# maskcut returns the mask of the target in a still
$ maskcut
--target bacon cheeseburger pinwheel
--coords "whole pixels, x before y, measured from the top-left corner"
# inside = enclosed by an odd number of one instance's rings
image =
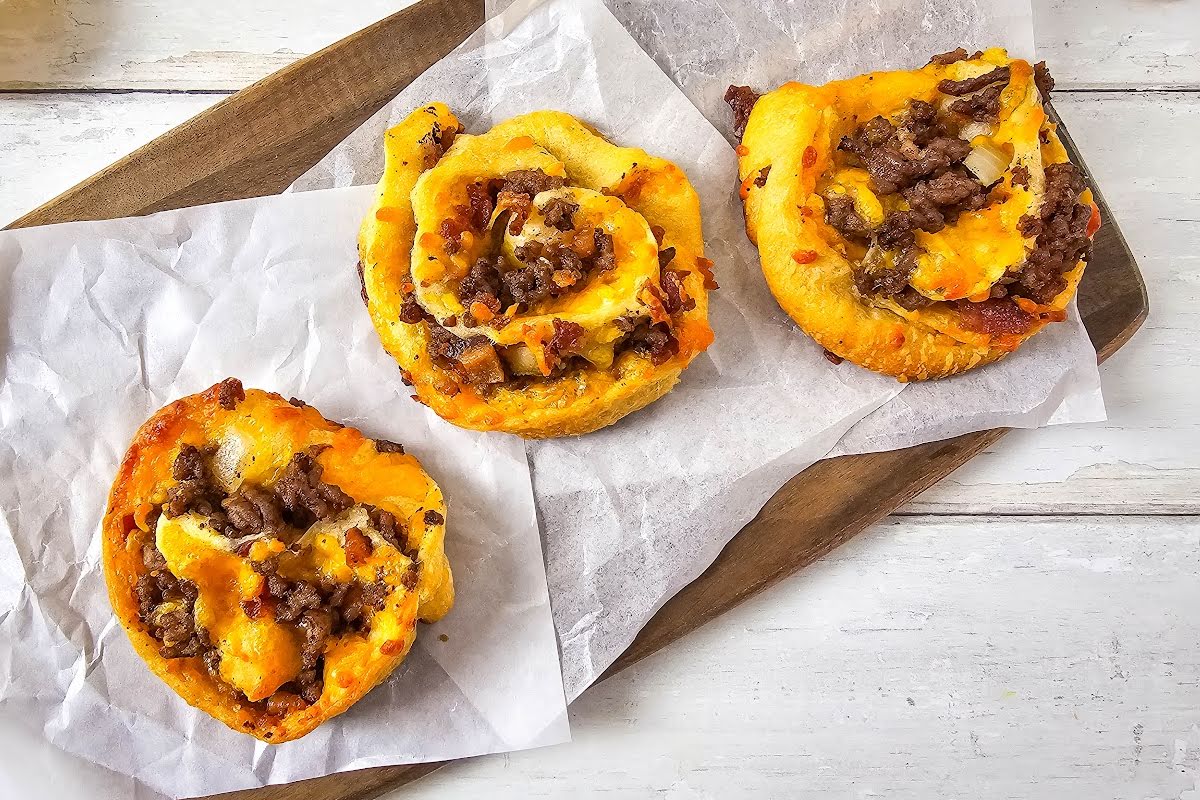
[[[1042,105],[1051,83],[1044,66],[1011,59],[999,48],[969,56],[962,50],[938,56],[921,70],[869,74],[817,87],[791,83],[760,97],[746,87],[731,87],[726,96],[744,133],[738,152],[748,235],[757,243],[765,277],[778,302],[803,330],[834,355],[905,381],[949,376],[1000,359],[1049,322],[1060,321],[1082,275],[1100,215],[1080,171],[1070,161]]]
[[[445,505],[438,486],[399,444],[366,438],[356,430],[326,420],[312,407],[227,380],[202,393],[183,398],[158,411],[140,428],[117,473],[103,525],[103,565],[112,606],[139,656],[186,701],[238,731],[275,744],[301,737],[363,696],[401,664],[415,639],[417,620],[436,621],[450,610],[455,593],[443,546]]]
[[[362,226],[359,243],[363,296],[377,331],[420,400],[444,418],[465,428],[502,431],[535,438],[585,433],[605,426],[667,394],[689,362],[713,341],[707,321],[707,290],[714,288],[710,261],[704,259],[699,200],[687,178],[674,164],[634,148],[617,147],[568,114],[542,110],[511,119],[478,136],[466,134],[446,105],[436,103],[420,108],[386,134],[384,173],[375,203]]]

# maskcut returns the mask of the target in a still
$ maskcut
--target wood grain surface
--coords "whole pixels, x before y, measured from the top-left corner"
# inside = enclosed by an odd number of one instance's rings
[[[169,209],[280,192],[435,61],[440,59],[483,23],[482,3],[469,0],[423,0],[259,81],[181,125],[14,222],[11,227],[140,215]]]
[[[234,91],[319,49],[322,44],[354,32],[415,0],[274,0],[189,2],[167,0],[0,0],[7,13],[0,27],[0,89],[203,91]],[[1195,35],[1195,2],[1179,0],[1034,0],[1038,55],[1053,65],[1061,88],[1173,88],[1200,83],[1200,40]]]
[[[131,215],[206,202],[272,193],[281,190],[354,127],[479,24],[481,15],[473,3],[425,0],[273,75],[228,99],[17,221],[16,226]],[[705,574],[666,605],[606,676],[625,668],[835,548],[1002,437],[1005,431],[987,431],[902,451],[841,458],[821,462],[793,479],[731,543]],[[1116,225],[1108,224],[1098,236],[1093,261],[1079,299],[1084,318],[1102,359],[1116,350],[1135,332],[1146,314],[1145,287]],[[370,798],[438,768],[436,764],[359,771],[286,786],[222,795],[250,800]],[[1102,212],[1109,221],[1113,217],[1101,198]]]

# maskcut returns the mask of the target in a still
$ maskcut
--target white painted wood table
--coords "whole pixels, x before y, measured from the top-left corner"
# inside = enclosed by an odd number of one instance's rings
[[[571,708],[575,742],[547,750],[481,759],[445,769],[401,794],[415,798],[556,796],[582,792],[624,797],[1140,798],[1200,800],[1200,407],[1200,7],[1198,0],[1037,0],[1039,48],[1060,81],[1055,101],[1138,256],[1150,293],[1152,314],[1140,334],[1102,368],[1109,423],[1015,433],[897,514],[827,558],[642,664],[595,688]],[[209,0],[0,0],[0,218],[10,220],[240,87],[405,4],[400,0]],[[0,731],[0,797],[88,798],[124,795],[130,785],[7,728]]]

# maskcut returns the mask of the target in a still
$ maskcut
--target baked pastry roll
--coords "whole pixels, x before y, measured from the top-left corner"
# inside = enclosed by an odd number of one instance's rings
[[[834,356],[907,381],[949,376],[1002,358],[1048,323],[1062,320],[1083,272],[1100,215],[1080,170],[1071,164],[1042,103],[1052,83],[1044,67],[1009,58],[1002,48],[970,56],[961,50],[939,56],[918,70],[873,73],[816,87],[791,82],[760,97],[746,87],[731,87],[726,96],[744,133],[738,151],[747,230],[759,250],[763,272],[776,300],[801,328]]]
[[[716,287],[703,248],[699,199],[686,177],[674,164],[635,148],[617,147],[565,112],[540,111],[513,118],[480,135],[466,134],[446,105],[434,103],[417,110],[386,134],[384,172],[375,202],[361,228],[359,247],[363,297],[386,350],[398,361],[418,400],[452,423],[471,429],[502,431],[535,438],[585,433],[605,426],[667,394],[689,362],[714,339],[707,322],[707,291]]]
[[[450,610],[455,592],[443,547],[445,504],[438,486],[399,444],[366,438],[358,431],[324,419],[313,407],[227,380],[201,393],[183,398],[160,410],[141,427],[118,469],[103,524],[103,563],[112,606],[141,658],[186,701],[233,728],[272,744],[296,739],[349,707],[397,668],[414,641],[416,620],[435,621]]]

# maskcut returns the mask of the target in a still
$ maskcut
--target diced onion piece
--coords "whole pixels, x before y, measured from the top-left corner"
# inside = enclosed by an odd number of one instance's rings
[[[973,143],[976,137],[982,136],[989,137],[992,133],[992,127],[990,123],[979,121],[972,121],[962,127],[959,133],[959,138]]]
[[[503,357],[510,371],[515,375],[531,376],[542,375],[536,358],[530,349],[525,344],[520,344],[503,348]]]
[[[986,142],[981,142],[974,146],[962,163],[974,174],[984,186],[989,186],[1000,180],[1009,167],[1010,159],[1008,155],[1001,150]]]
[[[214,479],[227,493],[234,493],[242,483],[242,473],[249,455],[248,447],[241,437],[235,434],[224,437],[210,462],[210,467]]]

